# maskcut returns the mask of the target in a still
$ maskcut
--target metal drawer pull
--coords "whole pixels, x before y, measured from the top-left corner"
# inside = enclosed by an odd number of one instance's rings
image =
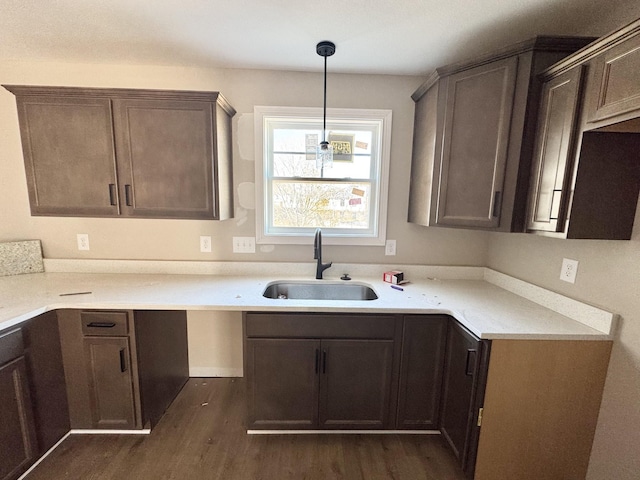
[[[127,368],[126,369],[125,356],[125,349],[123,348],[119,350],[120,360],[120,369],[122,373],[126,372]]]
[[[315,349],[315,373],[318,374],[319,372],[319,366],[320,354],[319,349]]]
[[[112,322],[90,322],[87,326],[87,327],[98,328],[112,328],[116,326],[116,323]]]
[[[474,374],[476,363],[476,359],[477,351],[474,349],[468,349],[467,352],[465,371],[466,376],[473,376]],[[471,371],[470,369],[471,366]]]

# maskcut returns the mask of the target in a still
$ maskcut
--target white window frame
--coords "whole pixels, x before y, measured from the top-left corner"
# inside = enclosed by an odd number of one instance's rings
[[[373,233],[368,235],[343,233],[337,234],[323,229],[323,244],[335,245],[384,246],[386,241],[387,216],[392,118],[392,111],[379,109],[333,109],[327,109],[327,123],[349,120],[354,121],[380,121],[380,157],[379,176],[376,183],[376,192],[371,192],[372,198],[377,198],[377,218]],[[294,233],[267,233],[265,226],[268,205],[265,185],[268,173],[268,160],[266,156],[268,149],[265,119],[274,117],[283,119],[316,118],[322,120],[323,108],[294,107],[254,106],[255,161],[256,244],[313,244],[313,235],[302,235]]]

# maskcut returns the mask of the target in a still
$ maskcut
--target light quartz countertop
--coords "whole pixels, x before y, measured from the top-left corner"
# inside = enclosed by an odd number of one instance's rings
[[[379,298],[371,301],[341,301],[274,299],[263,298],[262,293],[269,283],[276,280],[300,280],[313,282],[340,281],[337,276],[323,280],[315,280],[312,273],[303,275],[305,271],[313,272],[314,266],[294,264],[292,268],[259,263],[254,266],[222,264],[214,267],[188,262],[185,268],[171,262],[162,267],[146,262],[116,262],[100,261],[84,264],[79,261],[70,263],[45,261],[45,273],[39,273],[0,277],[0,330],[13,326],[47,311],[64,308],[102,309],[263,311],[282,312],[338,312],[440,314],[451,315],[481,339],[495,339],[610,340],[614,332],[616,315],[482,267],[406,267],[405,274],[410,281],[400,292],[381,280],[385,267],[351,267],[335,268],[334,273],[352,271],[353,282],[365,283],[374,289]],[[98,269],[103,273],[84,273],[88,269]],[[157,273],[123,273],[131,270]],[[164,273],[188,270],[188,274]],[[239,275],[229,275],[229,270],[238,271]],[[104,273],[108,271],[120,270],[120,273]]]

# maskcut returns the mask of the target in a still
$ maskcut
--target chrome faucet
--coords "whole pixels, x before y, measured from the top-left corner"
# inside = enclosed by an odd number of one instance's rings
[[[322,239],[321,228],[317,228],[315,233],[314,246],[314,257],[317,261],[316,279],[323,279],[323,271],[331,267],[332,266],[332,262],[325,264],[322,263]]]

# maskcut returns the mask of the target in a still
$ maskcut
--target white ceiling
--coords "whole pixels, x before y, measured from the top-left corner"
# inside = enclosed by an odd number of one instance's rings
[[[541,34],[601,35],[640,16],[640,2],[636,0],[328,0],[321,1],[293,0],[0,0],[0,60],[55,61],[120,64],[139,64],[316,71],[322,70],[323,60],[314,51],[319,40],[335,41],[337,53],[328,60],[329,72],[427,75],[433,68]]]

